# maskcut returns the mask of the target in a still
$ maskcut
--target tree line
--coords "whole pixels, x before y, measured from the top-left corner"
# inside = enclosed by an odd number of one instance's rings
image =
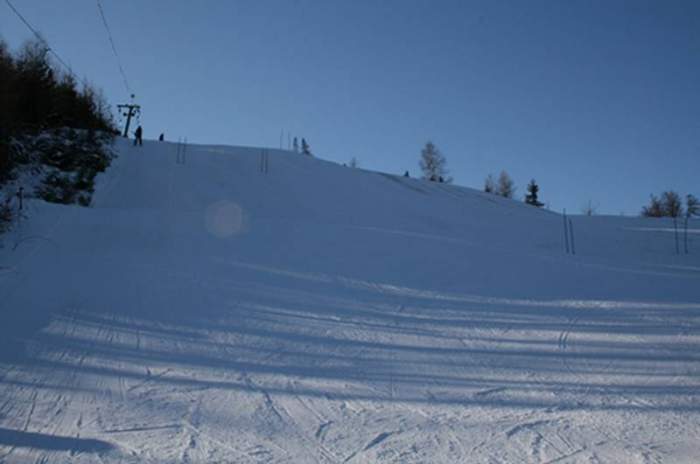
[[[61,71],[53,65],[48,55],[48,50],[44,42],[37,40],[27,42],[15,53],[11,52],[6,42],[0,39],[0,119],[0,182],[8,179],[17,163],[21,161],[21,154],[13,148],[12,140],[19,137],[40,133],[49,129],[69,128],[111,132],[115,130],[110,109],[101,93],[87,82],[79,84],[71,73]]]
[[[650,195],[650,203],[642,208],[641,214],[645,217],[658,218],[667,217],[673,219],[673,223],[676,242],[676,252],[680,253],[678,230],[678,218],[683,219],[683,236],[684,250],[686,254],[689,252],[688,237],[688,225],[691,218],[700,216],[700,202],[697,197],[691,194],[687,194],[685,198],[685,206],[681,196],[676,192],[672,190],[662,192],[660,196]]]
[[[645,217],[667,217],[676,218],[685,217],[686,223],[690,218],[700,216],[700,202],[692,193],[685,196],[685,206],[682,197],[673,190],[663,192],[660,196],[651,195],[649,205],[643,207],[641,215]],[[422,179],[429,181],[450,183],[454,180],[448,176],[447,161],[445,157],[432,141],[428,141],[420,153],[419,166],[422,172]],[[504,169],[496,179],[491,173],[485,178],[483,192],[513,199],[517,189],[513,180]],[[539,192],[540,188],[535,179],[531,179],[526,188],[526,193],[524,197],[524,202],[535,207],[543,207],[544,203],[539,200]],[[598,208],[590,200],[582,209],[582,213],[586,215],[594,215]],[[408,171],[403,175],[409,177]]]
[[[652,194],[650,197],[650,203],[642,208],[641,214],[645,217],[671,217],[669,218],[691,217],[700,215],[700,204],[698,199],[692,193],[685,196],[685,205],[680,195],[672,190],[665,191],[658,197]]]
[[[422,178],[427,181],[450,183],[454,180],[448,175],[447,162],[445,157],[435,145],[432,141],[428,141],[421,151],[421,155],[419,161],[419,166],[422,172]],[[487,175],[484,186],[484,192],[512,199],[516,191],[515,182],[504,169],[500,174],[496,180],[492,174]],[[524,198],[525,203],[537,207],[541,207],[545,204],[539,201],[539,186],[533,178],[526,188],[527,192]],[[403,175],[408,176],[408,171]]]
[[[39,39],[26,42],[16,53],[11,52],[6,42],[0,39],[0,188],[11,180],[18,185],[0,190],[0,233],[16,215],[12,205],[13,196],[36,196],[51,202],[89,204],[94,190],[94,180],[97,174],[105,170],[112,160],[111,141],[117,132],[110,109],[102,93],[86,81],[79,84],[72,72],[63,72],[49,60],[49,50],[45,42]],[[31,184],[35,190],[29,191],[20,187]]]

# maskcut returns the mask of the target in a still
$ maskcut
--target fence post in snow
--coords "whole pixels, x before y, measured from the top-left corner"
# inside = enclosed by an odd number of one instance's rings
[[[567,220],[566,211],[564,208],[563,212],[564,230],[565,246],[565,250],[568,255],[570,251],[569,246],[569,238]]]
[[[187,144],[187,137],[178,137],[178,140],[176,148],[176,164],[185,164],[185,159]]]
[[[675,242],[676,254],[680,254],[679,245],[678,229],[677,224],[677,218],[673,216],[674,234]]]
[[[269,170],[269,155],[267,149],[262,149],[264,150],[261,150],[259,158],[260,162],[259,167],[259,172],[263,174],[267,174]]]
[[[260,153],[259,160],[260,160],[259,167],[259,172],[263,174],[267,174],[269,170],[269,159],[268,152],[266,149],[262,149]]]
[[[572,219],[568,219],[569,225],[570,238],[571,248],[571,252],[574,256],[576,253],[575,248],[574,233],[573,224],[571,220]]]

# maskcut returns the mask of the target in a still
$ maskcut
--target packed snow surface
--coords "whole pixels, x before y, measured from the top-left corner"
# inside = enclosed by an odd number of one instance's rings
[[[672,222],[614,217],[573,217],[575,255],[565,253],[562,215],[468,189],[345,167],[285,151],[220,146],[189,146],[183,157],[172,143],[147,142],[139,149],[119,140],[114,165],[99,179],[92,209],[29,201],[26,216],[2,237],[0,253],[0,462],[130,462],[449,463],[554,462],[687,463],[700,460],[700,236],[691,223],[690,254],[676,255]]]

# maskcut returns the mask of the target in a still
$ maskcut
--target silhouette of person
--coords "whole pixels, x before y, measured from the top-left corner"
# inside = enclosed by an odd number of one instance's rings
[[[164,133],[161,133],[159,137],[159,141],[162,141],[160,142],[164,141]]]
[[[138,145],[142,147],[142,127],[139,125],[135,131],[134,133],[135,137],[134,142],[134,146]]]

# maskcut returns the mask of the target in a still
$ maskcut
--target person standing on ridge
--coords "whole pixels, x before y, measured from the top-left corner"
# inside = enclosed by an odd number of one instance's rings
[[[142,127],[139,125],[135,131],[134,134],[135,137],[134,142],[134,146],[138,145],[142,147]]]

